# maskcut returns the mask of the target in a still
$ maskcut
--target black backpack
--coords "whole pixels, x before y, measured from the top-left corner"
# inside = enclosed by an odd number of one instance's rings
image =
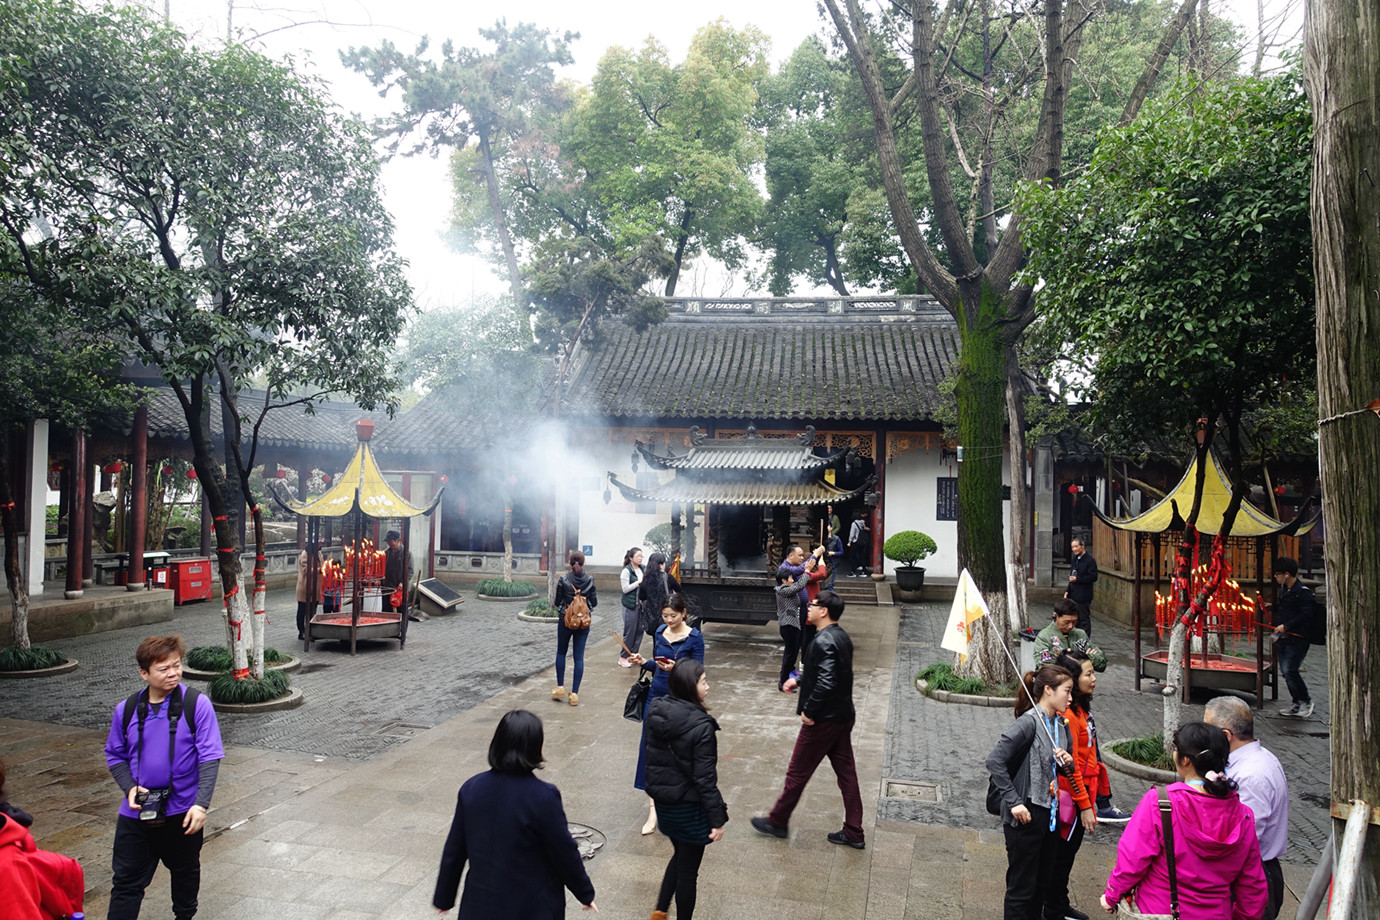
[[[200,692],[194,688],[188,687],[183,693],[180,688],[168,697],[169,703],[169,720],[176,720],[189,711],[193,716],[187,720],[187,724],[193,744],[195,744],[196,725],[194,715]],[[139,700],[145,693],[147,689],[134,692],[126,699],[122,717],[122,738],[127,734],[128,727],[137,708]]]
[[[1325,646],[1327,641],[1327,606],[1325,601],[1318,601],[1315,597],[1313,607],[1313,613],[1304,630],[1304,636],[1311,645]]]

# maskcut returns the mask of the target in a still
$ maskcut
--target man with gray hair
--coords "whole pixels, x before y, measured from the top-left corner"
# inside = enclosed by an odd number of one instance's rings
[[[1268,893],[1267,908],[1261,920],[1276,920],[1282,903],[1283,879],[1279,861],[1287,846],[1289,802],[1286,777],[1279,760],[1253,737],[1253,712],[1245,702],[1233,696],[1217,696],[1206,705],[1204,721],[1226,733],[1230,749],[1226,772],[1237,784],[1240,800],[1253,811]]]

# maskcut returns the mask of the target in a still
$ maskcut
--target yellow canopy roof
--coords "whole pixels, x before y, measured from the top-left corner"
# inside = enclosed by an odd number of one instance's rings
[[[310,502],[286,500],[274,493],[275,500],[286,509],[296,514],[311,517],[336,517],[348,514],[357,506],[364,514],[376,518],[404,518],[431,513],[445,488],[439,489],[426,507],[415,506],[397,494],[386,482],[373,457],[367,438],[362,436],[355,455],[345,470],[322,496]]]
[[[1121,520],[1109,518],[1093,505],[1094,513],[1110,526],[1121,530],[1154,533],[1183,529],[1186,516],[1192,509],[1198,467],[1196,458],[1189,466],[1181,480],[1161,501],[1138,516]],[[1210,450],[1206,454],[1206,467],[1201,505],[1195,527],[1200,533],[1214,535],[1220,532],[1233,488]],[[1248,502],[1243,501],[1233,524],[1231,537],[1258,537],[1281,533],[1301,533],[1312,527],[1313,519],[1301,527],[1307,507],[1292,522],[1280,522]]]

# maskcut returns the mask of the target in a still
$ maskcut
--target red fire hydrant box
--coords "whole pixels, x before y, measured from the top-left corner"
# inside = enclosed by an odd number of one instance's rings
[[[179,606],[189,601],[208,600],[213,596],[213,589],[211,559],[203,558],[173,560],[169,563],[171,570],[170,586],[174,593],[174,604]]]

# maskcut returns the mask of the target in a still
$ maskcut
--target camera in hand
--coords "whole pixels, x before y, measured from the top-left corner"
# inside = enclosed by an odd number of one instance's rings
[[[162,822],[165,818],[167,802],[170,790],[166,787],[148,789],[146,792],[136,794],[135,803],[140,807],[139,816],[139,821],[157,823]]]

